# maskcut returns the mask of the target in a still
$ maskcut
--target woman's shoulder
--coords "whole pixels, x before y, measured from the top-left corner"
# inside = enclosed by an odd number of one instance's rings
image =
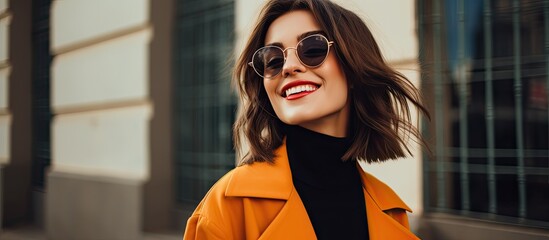
[[[233,169],[220,178],[208,191],[198,205],[188,220],[184,236],[184,239],[223,239],[230,231],[230,223],[232,219],[238,217],[242,209],[241,199],[235,198],[229,198],[225,196],[225,192],[236,169]]]
[[[243,198],[249,197],[256,198],[287,199],[293,188],[291,173],[287,165],[280,163],[276,164],[267,162],[254,162],[254,163],[242,165],[235,168],[228,172],[215,183],[204,197],[203,202],[207,202],[219,206],[223,206],[229,202],[238,201]]]
[[[211,187],[204,196],[198,205],[193,214],[193,216],[208,216],[209,218],[220,219],[224,210],[224,209],[231,208],[231,205],[233,205],[230,200],[225,197],[225,193],[231,179],[236,169],[232,169],[224,175],[215,183]]]
[[[211,194],[215,199],[219,199],[226,196],[232,196],[234,191],[243,187],[250,185],[257,185],[253,183],[259,178],[268,177],[270,169],[273,165],[266,162],[254,162],[256,163],[247,164],[235,167],[224,175],[213,185],[205,196],[205,198],[209,198]]]
[[[186,231],[184,239],[226,239],[228,235],[235,239],[245,239],[244,232],[240,229],[241,225],[233,224],[242,222],[246,209],[246,205],[242,203],[248,198],[258,199],[258,197],[271,198],[277,198],[286,193],[269,186],[276,186],[277,180],[273,180],[270,172],[275,172],[271,164],[258,162],[237,167],[228,172],[217,181],[210,189],[199,204],[187,223]],[[275,205],[267,205],[279,207],[280,201],[276,201]],[[260,206],[268,206],[264,204]]]
[[[381,209],[386,210],[394,208],[400,208],[412,213],[412,211],[391,187],[371,174],[364,171],[360,171],[363,183],[366,190],[370,196],[374,199]]]

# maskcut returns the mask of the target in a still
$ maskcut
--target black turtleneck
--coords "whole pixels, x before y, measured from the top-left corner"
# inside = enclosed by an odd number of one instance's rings
[[[318,239],[369,239],[365,205],[360,174],[355,161],[342,161],[341,158],[349,147],[350,143],[349,139],[333,137],[319,133],[297,126],[286,126],[286,132],[287,138],[286,142],[289,161],[294,185],[305,207]]]

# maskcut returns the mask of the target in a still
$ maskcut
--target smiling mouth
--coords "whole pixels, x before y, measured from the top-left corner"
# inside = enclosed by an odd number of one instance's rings
[[[320,86],[319,86],[312,84],[306,84],[304,85],[300,85],[292,87],[287,89],[283,92],[282,97],[287,98],[285,99],[292,100],[297,99],[305,96],[317,90]]]

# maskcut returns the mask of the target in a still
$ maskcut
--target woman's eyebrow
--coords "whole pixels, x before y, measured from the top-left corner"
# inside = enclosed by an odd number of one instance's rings
[[[317,31],[312,31],[303,33],[298,36],[297,39],[299,41],[306,37],[313,35],[318,34],[325,36],[325,32],[321,30],[315,30]]]
[[[275,43],[269,43],[264,45],[267,46],[276,46],[282,48],[284,47],[282,43],[278,42],[273,42]]]
[[[302,39],[312,35],[319,34],[325,36],[325,32],[321,30],[314,30],[316,31],[311,31],[300,34],[297,38],[298,41],[302,40]],[[277,46],[282,48],[283,46],[283,44],[279,42],[275,42],[273,43],[269,43],[264,46]]]

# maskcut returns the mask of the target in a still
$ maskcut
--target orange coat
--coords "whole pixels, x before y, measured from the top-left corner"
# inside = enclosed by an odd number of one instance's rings
[[[281,145],[276,151],[276,156],[274,164],[264,162],[241,166],[234,169],[221,178],[209,191],[188,220],[183,240],[198,239],[235,239],[298,239],[303,240],[316,239],[315,233],[305,208],[292,182],[292,177],[285,145]],[[411,211],[395,193],[386,185],[371,175],[360,170],[363,184],[370,240],[418,239],[409,229],[406,211]]]

